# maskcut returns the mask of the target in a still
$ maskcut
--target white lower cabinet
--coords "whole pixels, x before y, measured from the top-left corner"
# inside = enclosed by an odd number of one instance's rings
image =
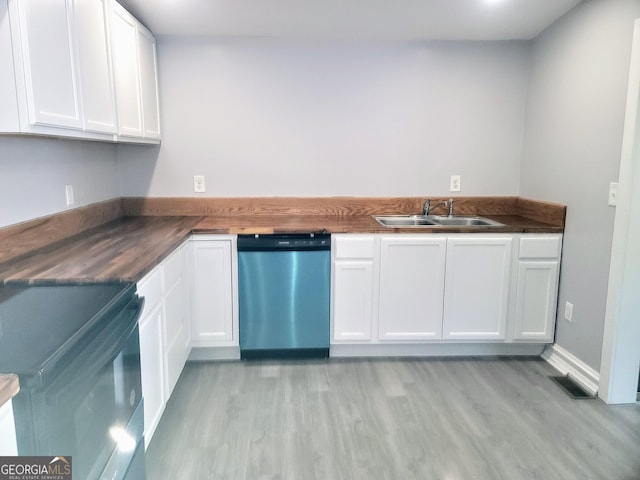
[[[234,236],[216,235],[193,235],[191,242],[191,271],[193,282],[191,295],[192,346],[196,348],[205,347],[235,347],[239,345],[238,329],[235,317],[237,310],[234,306],[234,285],[237,285],[237,275],[235,271],[236,245]]]
[[[446,276],[444,290],[443,338],[450,340],[504,340],[506,336],[507,308],[509,296],[512,237],[483,237],[461,236],[447,239]]]
[[[442,338],[442,313],[445,271],[446,245],[446,238],[442,236],[410,235],[390,235],[381,237],[379,310],[378,339],[396,341],[433,340]]]
[[[164,322],[164,306],[160,304],[152,311],[144,315],[139,324],[140,336],[140,355],[142,379],[142,389],[144,401],[144,416],[145,448],[148,446],[163,413],[167,398],[165,391],[164,372],[164,363],[162,333],[162,326]]]
[[[375,241],[373,235],[333,235],[332,251],[334,258],[332,272],[332,341],[343,342],[368,342],[372,340],[374,289],[374,271]]]
[[[190,353],[190,313],[188,293],[189,288],[188,262],[188,243],[185,243],[142,279],[138,284],[138,294],[145,298],[144,310],[139,323],[140,333],[140,349],[145,425],[145,447],[149,443],[164,411],[165,406],[175,386]]]
[[[0,407],[0,456],[17,456],[18,454],[14,418],[11,399]]]
[[[188,252],[188,242],[170,256],[164,263],[164,287],[165,319],[163,336],[164,342],[165,380],[165,386],[170,395],[176,384],[189,355],[191,347],[191,330],[189,297]]]
[[[361,235],[333,234],[332,255],[332,344],[343,353],[346,345],[378,344],[380,352],[401,351],[381,348],[390,345],[430,343],[463,344],[551,343],[553,340],[562,234],[404,234]],[[364,355],[369,350],[353,350]]]
[[[529,342],[552,343],[554,338],[561,246],[562,239],[561,235],[539,235],[521,238],[520,243],[515,300],[515,312],[514,341]]]

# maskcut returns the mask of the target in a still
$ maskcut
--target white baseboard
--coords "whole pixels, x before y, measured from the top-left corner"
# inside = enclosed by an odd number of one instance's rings
[[[557,344],[548,346],[540,356],[564,375],[568,375],[590,393],[596,395],[599,388],[599,373],[572,354]]]
[[[520,344],[512,343],[494,344],[478,343],[456,344],[433,343],[413,344],[330,344],[330,357],[445,357],[468,356],[539,356],[544,346],[543,344]]]

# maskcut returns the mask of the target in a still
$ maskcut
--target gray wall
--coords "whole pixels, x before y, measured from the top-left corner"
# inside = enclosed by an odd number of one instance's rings
[[[634,19],[640,17],[640,3],[636,0],[595,0],[585,2],[546,30],[533,42],[523,149],[520,192],[522,196],[560,202],[568,206],[562,266],[556,342],[595,369],[599,371],[614,216],[614,208],[607,206],[609,183],[618,179],[627,84]],[[574,304],[573,323],[563,319],[566,300]]]
[[[466,43],[381,43],[286,41],[259,39],[223,40],[160,38],[158,49],[163,141],[160,151],[128,146],[118,146],[124,195],[193,196],[193,175],[206,175],[207,196],[448,195],[450,174],[462,174],[461,195],[515,195],[519,192],[520,160],[529,54],[527,42]]]
[[[120,192],[116,149],[116,145],[94,142],[23,137],[12,137],[0,136],[0,227],[5,226],[92,203],[118,197]],[[66,207],[65,185],[73,184],[75,203],[73,207]]]

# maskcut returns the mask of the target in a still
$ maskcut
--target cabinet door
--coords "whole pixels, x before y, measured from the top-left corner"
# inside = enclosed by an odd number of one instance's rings
[[[123,136],[143,137],[142,108],[140,93],[139,72],[138,68],[139,64],[137,42],[138,35],[137,30],[137,20],[116,2],[112,1],[111,19],[110,23],[113,61],[116,95],[116,102],[118,122],[118,133]]]
[[[552,342],[554,333],[558,276],[559,270],[557,261],[540,262],[536,261],[520,261],[518,268],[514,340],[527,340],[539,342]]]
[[[447,269],[445,281],[444,314],[443,320],[444,338],[464,340],[470,339],[488,339],[505,340],[512,239],[503,237],[493,238],[460,238],[449,238],[447,245]]]
[[[183,369],[190,351],[190,314],[188,298],[188,285],[186,257],[186,250],[183,246],[164,262],[164,275],[166,296],[165,301],[165,325],[164,336],[165,342],[164,346],[165,358],[165,388],[169,399]]]
[[[442,335],[442,308],[445,268],[445,258],[446,240],[442,237],[413,236],[404,236],[382,237],[381,245],[379,316],[379,340],[422,340],[439,339]]]
[[[144,402],[144,419],[145,447],[147,447],[159,422],[163,412],[166,401],[164,385],[164,366],[162,330],[164,310],[162,302],[150,312],[146,312],[139,324],[140,344],[140,354],[142,381],[142,387]]]
[[[12,405],[12,401],[10,400],[0,407],[0,456],[17,456],[18,454],[14,419]]]
[[[117,133],[115,109],[115,98],[111,62],[108,21],[108,0],[76,0],[74,4],[77,47],[78,52],[80,80],[84,118],[84,128],[89,131],[107,133]]]
[[[201,240],[192,242],[193,248],[192,264],[193,280],[191,303],[192,312],[192,343],[194,347],[202,347],[237,344],[237,340],[233,336],[231,241],[227,240]]]
[[[26,91],[29,121],[33,125],[46,125],[82,129],[81,107],[79,101],[79,90],[76,85],[77,69],[73,40],[73,19],[72,4],[70,0],[20,0],[15,2],[19,11],[20,34]]]
[[[334,262],[333,307],[333,340],[342,341],[370,341],[372,329],[373,279],[373,261],[349,261],[339,260]]]
[[[20,131],[19,110],[16,76],[16,70],[18,67],[14,61],[15,40],[12,41],[12,30],[10,22],[10,15],[9,6],[6,1],[0,1],[0,132],[16,132]]]
[[[140,84],[143,118],[144,137],[149,138],[160,139],[160,129],[157,80],[156,51],[156,44],[155,39],[149,31],[140,25],[138,25],[138,43]]]

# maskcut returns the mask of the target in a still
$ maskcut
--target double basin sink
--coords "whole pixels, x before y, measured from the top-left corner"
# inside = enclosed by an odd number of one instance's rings
[[[426,215],[392,215],[388,216],[373,216],[374,219],[383,226],[388,228],[401,227],[452,227],[456,226],[469,227],[495,227],[504,226],[504,224],[484,217],[474,216],[448,216]]]

